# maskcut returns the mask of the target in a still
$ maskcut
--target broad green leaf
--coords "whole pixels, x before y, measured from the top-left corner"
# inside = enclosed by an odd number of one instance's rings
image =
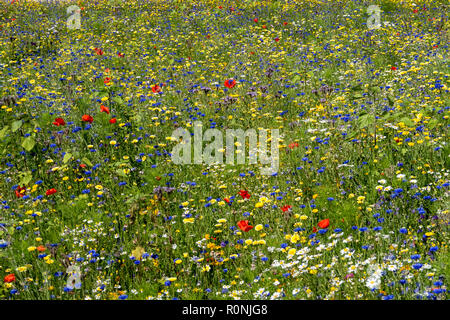
[[[363,97],[363,95],[361,93],[357,92],[353,94],[353,98],[355,99],[359,99]]]
[[[123,169],[117,169],[116,172],[119,176],[126,177],[126,175],[123,171]]]
[[[405,125],[409,127],[413,127],[415,124],[412,120],[406,117],[405,117],[400,120],[400,121],[404,123]]]
[[[435,128],[438,123],[438,120],[434,119],[433,119],[429,121],[428,126],[430,128]]]
[[[83,157],[82,160],[82,162],[90,166],[91,168],[93,165],[90,161],[90,160],[85,157]]]
[[[292,82],[294,83],[298,83],[297,82],[301,81],[301,79],[300,75],[296,75],[292,78]]]
[[[65,153],[63,160],[63,163],[67,163],[72,157],[72,154],[70,153]]]
[[[0,139],[3,139],[6,135],[9,129],[9,126],[5,126],[1,131],[0,129]]]
[[[124,103],[121,97],[113,97],[112,100],[113,101],[118,104],[121,105]]]
[[[16,132],[21,127],[23,123],[22,120],[16,120],[18,121],[14,121],[11,126],[11,128],[12,132]]]
[[[379,93],[381,92],[381,90],[379,86],[371,86],[370,89],[372,92]]]
[[[369,114],[366,114],[361,116],[357,119],[358,128],[359,127],[360,129],[366,127],[370,124],[372,115]]]
[[[27,172],[21,174],[22,176],[21,181],[20,179],[19,185],[27,185],[32,179],[32,175],[31,171],[27,171]]]
[[[30,136],[30,137],[25,138],[22,144],[22,146],[26,151],[30,151],[34,148],[35,144],[35,142],[34,138]]]

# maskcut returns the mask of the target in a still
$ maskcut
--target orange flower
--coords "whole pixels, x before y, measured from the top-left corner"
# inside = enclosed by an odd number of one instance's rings
[[[249,231],[254,227],[249,225],[248,220],[242,220],[240,221],[239,221],[237,225],[238,225],[238,226],[242,231],[247,232]]]
[[[47,197],[48,196],[53,194],[57,192],[58,191],[54,188],[50,188],[52,189],[48,189],[46,192]]]
[[[250,195],[248,191],[246,190],[240,190],[239,193],[243,199],[249,199],[250,197]]]
[[[161,87],[158,85],[156,85],[152,87],[152,89],[153,93],[157,93],[161,92]]]
[[[57,126],[62,126],[66,124],[63,118],[56,118],[52,124],[56,125]]]
[[[97,55],[103,55],[103,51],[102,50],[98,48],[94,48],[94,52],[95,51]]]
[[[109,108],[108,108],[103,105],[100,106],[100,111],[102,112],[106,112],[108,115],[110,113]]]
[[[4,282],[6,283],[10,283],[15,281],[15,276],[14,274],[10,274],[4,277]]]
[[[232,88],[236,85],[236,81],[233,79],[230,79],[226,80],[224,84],[225,86],[226,87],[231,89]]]
[[[318,226],[322,229],[324,229],[328,227],[329,225],[329,219],[325,219],[321,221],[318,224]]]
[[[42,245],[41,245],[37,247],[37,249],[39,252],[43,252],[47,249]]]
[[[25,186],[21,187],[19,185],[15,191],[16,197],[21,198],[23,197],[26,191],[26,190]]]
[[[86,114],[82,116],[82,121],[92,123],[93,121],[93,117],[89,115],[86,115]]]

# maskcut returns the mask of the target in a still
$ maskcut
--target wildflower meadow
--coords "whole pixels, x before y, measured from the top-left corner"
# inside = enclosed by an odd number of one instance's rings
[[[0,300],[392,300],[447,300],[450,277],[449,228],[450,213],[449,190],[449,2],[442,0],[266,0],[252,1],[204,0],[96,0],[61,1],[1,0],[0,9]]]

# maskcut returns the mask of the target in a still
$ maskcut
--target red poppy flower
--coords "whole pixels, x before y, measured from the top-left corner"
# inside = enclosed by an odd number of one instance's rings
[[[280,39],[278,37],[274,39],[277,43]]]
[[[281,207],[281,210],[284,212],[288,211],[293,207],[289,205],[284,205],[286,206]]]
[[[287,146],[291,149],[295,149],[294,148],[299,146],[300,145],[296,142],[294,143],[289,144],[289,146]]]
[[[27,188],[18,186],[15,191],[16,197],[21,198],[24,196],[26,189]]]
[[[52,124],[56,125],[57,126],[62,126],[66,124],[64,120],[65,119],[60,118],[56,118]]]
[[[285,22],[284,21],[283,25],[287,25],[289,23]]]
[[[416,9],[413,10],[414,13],[418,13],[418,10]]]
[[[109,84],[111,82],[111,78],[110,77],[106,77],[104,80],[104,84]]]
[[[391,69],[392,70],[394,71],[398,69],[394,66],[392,66]]]
[[[39,252],[43,252],[47,250],[46,249],[43,245],[41,245],[36,248]]]
[[[263,25],[262,28],[265,29],[266,29],[266,25]]]
[[[82,116],[82,121],[92,123],[93,121],[93,117],[89,115],[86,115],[86,114]]]
[[[243,199],[249,199],[250,197],[250,193],[249,195],[248,191],[244,190],[240,190],[239,193]]]
[[[48,189],[46,192],[47,197],[48,196],[53,194],[57,192],[58,191],[54,188],[50,188],[52,189]]]
[[[158,85],[156,85],[152,87],[153,94],[154,93],[162,92],[161,91],[161,87]]]
[[[118,53],[117,55],[122,58],[124,57],[124,54],[122,53]]]
[[[224,201],[228,203],[230,203],[230,199],[228,198],[224,198]]]
[[[255,17],[253,21],[256,23],[258,22],[258,19],[256,18]]]
[[[322,229],[324,229],[328,227],[329,225],[329,219],[325,219],[321,221],[318,224],[318,226]]]
[[[117,122],[116,118],[113,118],[108,121],[112,124],[113,124]]]
[[[313,232],[316,233],[317,231],[317,230],[314,226],[313,228]]]
[[[80,164],[81,169],[82,168],[85,168],[87,166],[84,164]]]
[[[242,220],[240,221],[239,221],[237,225],[238,225],[238,226],[242,231],[246,232],[250,231],[253,227],[248,224],[248,220]]]
[[[15,281],[15,275],[13,274],[8,274],[10,275],[6,275],[4,278],[4,282],[6,283],[10,283],[14,281]]]
[[[233,79],[227,79],[224,84],[225,86],[226,87],[231,89],[232,88],[236,85],[236,81]]]
[[[106,112],[108,115],[110,113],[109,108],[108,108],[103,105],[101,105],[100,108],[100,112]]]
[[[95,51],[97,55],[103,55],[103,51],[102,50],[98,48],[94,48],[94,52]]]

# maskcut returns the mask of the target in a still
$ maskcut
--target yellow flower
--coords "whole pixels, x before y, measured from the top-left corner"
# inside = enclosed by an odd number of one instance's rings
[[[291,240],[290,238],[291,243],[296,243],[300,240],[300,236],[298,234],[294,234],[291,238]]]
[[[194,223],[194,218],[185,218],[184,220],[183,218],[183,223]]]
[[[262,230],[263,229],[263,225],[259,224],[255,226],[255,230],[258,231]]]
[[[207,272],[211,269],[209,265],[205,265],[207,266],[202,267],[202,272]]]

